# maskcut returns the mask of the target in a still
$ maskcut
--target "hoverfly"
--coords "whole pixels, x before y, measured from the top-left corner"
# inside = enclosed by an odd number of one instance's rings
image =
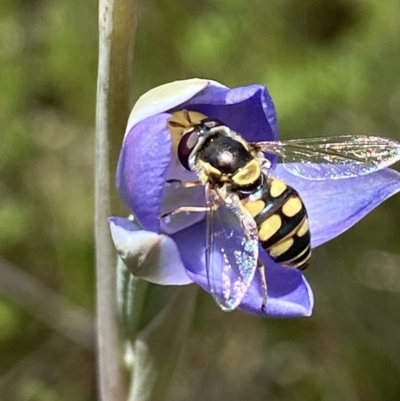
[[[194,182],[180,183],[184,186],[205,185],[206,207],[184,206],[162,216],[183,212],[206,211],[206,270],[210,292],[223,310],[233,310],[240,304],[258,268],[260,273],[263,290],[262,310],[266,310],[267,294],[267,282],[264,268],[259,255],[259,243],[274,261],[285,267],[303,270],[307,267],[311,252],[311,239],[306,208],[295,189],[271,176],[271,163],[263,154],[269,154],[282,158],[286,170],[295,175],[306,179],[317,180],[348,178],[365,174],[387,167],[400,159],[400,144],[388,139],[371,136],[345,136],[250,143],[219,120],[183,110],[177,113],[168,121],[171,131],[178,129],[180,133],[174,150],[180,163],[186,170],[196,173],[200,180]],[[192,116],[196,114],[196,121]]]

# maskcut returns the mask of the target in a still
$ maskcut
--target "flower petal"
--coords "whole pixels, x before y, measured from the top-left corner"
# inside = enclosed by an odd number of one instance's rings
[[[239,309],[262,316],[281,317],[310,316],[313,306],[313,295],[309,285],[301,272],[295,270],[283,268],[272,261],[262,249],[260,255],[265,265],[267,278],[268,290],[267,312],[261,311],[261,307],[263,298],[261,282],[258,272],[253,280],[252,284],[238,309]],[[192,280],[208,292],[208,282],[205,267],[205,222],[202,221],[172,236],[178,245],[182,260],[188,270],[188,273]]]
[[[200,112],[208,116],[222,120],[227,126],[240,134],[249,142],[254,142],[278,139],[278,129],[275,108],[271,96],[265,87],[258,85],[253,85],[231,89],[220,87],[216,87],[210,85],[185,103],[179,106],[180,109],[186,109]]]
[[[335,180],[314,181],[297,177],[285,171],[282,165],[278,165],[274,173],[275,176],[294,188],[298,191],[307,209],[309,217],[312,242],[312,246],[315,247],[337,236],[352,226],[373,209],[389,197],[400,191],[400,173],[391,169],[385,169],[363,176],[345,179]]]
[[[192,79],[176,81],[159,86],[150,90],[140,97],[136,103],[130,115],[127,126],[126,135],[128,134],[132,127],[141,121],[156,114],[163,113],[185,102],[190,99],[202,90],[208,86],[219,88],[225,88],[224,86],[215,81],[203,79],[194,78]]]
[[[171,159],[171,138],[166,122],[170,115],[165,113],[147,118],[139,123],[129,132],[123,144],[117,168],[117,185],[121,198],[135,215],[144,229],[160,233],[160,225],[161,205],[166,175]]]
[[[116,248],[121,258],[134,275],[156,284],[169,285],[179,285],[188,284],[192,282],[188,275],[180,257],[177,246],[171,238],[165,235],[160,235],[152,232],[141,230],[139,226],[130,220],[125,218],[113,217],[109,219],[112,237]]]
[[[293,269],[285,268],[272,261],[268,255],[262,250],[259,255],[263,261],[266,268],[267,291],[268,295],[267,304],[267,315],[272,317],[287,318],[291,317],[310,316],[312,313],[314,302],[314,297],[310,286],[303,274],[299,270]],[[262,286],[260,276],[257,271],[252,285],[247,292],[239,308],[245,311],[262,316],[266,315],[261,309],[261,304],[263,299]]]

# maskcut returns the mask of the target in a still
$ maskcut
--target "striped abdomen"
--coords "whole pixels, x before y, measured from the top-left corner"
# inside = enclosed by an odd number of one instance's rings
[[[308,261],[311,255],[310,235],[307,212],[301,199],[296,191],[279,180],[268,178],[259,192],[258,200],[249,200],[244,203],[245,208],[249,210],[257,224],[259,232],[259,239],[261,244],[274,261],[286,267],[305,269],[308,265]]]

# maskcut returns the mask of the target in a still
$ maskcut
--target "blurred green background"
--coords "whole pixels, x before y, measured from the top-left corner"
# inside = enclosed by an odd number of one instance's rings
[[[96,401],[94,349],[91,331],[94,305],[93,198],[94,119],[97,63],[97,3],[93,0],[0,0],[0,315],[0,401]],[[282,138],[359,133],[377,134],[400,140],[400,2],[396,0],[203,0],[143,0],[141,6],[135,55],[133,99],[157,84],[195,76],[215,79],[229,86],[263,83],[268,87],[276,103]],[[312,263],[306,274],[314,290],[316,301],[313,317],[294,320],[263,320],[238,312],[227,314],[220,311],[207,294],[200,294],[194,325],[168,400],[244,400],[379,401],[400,400],[400,196],[386,202],[349,231],[315,251]]]

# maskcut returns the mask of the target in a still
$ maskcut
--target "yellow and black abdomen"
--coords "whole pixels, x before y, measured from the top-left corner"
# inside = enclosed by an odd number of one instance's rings
[[[260,192],[257,200],[249,200],[244,203],[245,208],[249,210],[253,217],[257,225],[259,232],[259,239],[261,244],[274,261],[286,267],[305,269],[308,265],[308,261],[311,255],[310,235],[307,212],[303,203],[297,192],[291,187],[276,179],[268,178],[264,184]]]

